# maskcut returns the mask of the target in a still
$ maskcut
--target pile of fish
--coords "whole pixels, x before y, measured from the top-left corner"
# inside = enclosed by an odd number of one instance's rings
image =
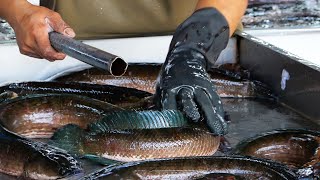
[[[242,20],[244,27],[252,29],[257,28],[259,29],[264,28],[287,28],[293,27],[297,28],[306,27],[320,27],[320,0],[251,0],[245,14]]]
[[[120,77],[115,77],[109,74],[107,74],[97,69],[91,69],[85,70],[66,76],[56,79],[56,81],[61,82],[72,82],[87,83],[105,85],[111,85],[130,88],[134,88],[140,90],[151,93],[151,94],[155,93],[156,81],[161,68],[161,64],[140,65],[142,64],[132,64],[125,74]],[[249,76],[244,70],[240,69],[235,72],[230,71],[226,68],[214,69],[210,72],[211,80],[214,84],[220,97],[225,98],[225,97],[232,98],[241,98],[263,96],[270,95],[269,90],[257,82],[247,80]],[[229,69],[232,67],[228,67]]]
[[[218,151],[222,137],[213,135],[207,128],[204,121],[196,124],[190,122],[180,111],[155,109],[153,99],[157,75],[160,69],[160,65],[137,65],[130,65],[126,74],[121,77],[114,77],[94,69],[90,69],[62,77],[50,82],[34,82],[14,83],[0,87],[0,121],[1,125],[0,138],[0,172],[12,176],[33,179],[79,178],[88,179],[118,179],[122,178],[145,179],[210,179],[214,178],[253,179],[260,177],[264,179],[294,179],[298,176],[285,166],[285,162],[276,163],[263,156],[253,158],[238,156],[218,157],[213,155]],[[213,82],[216,86],[220,96],[226,98],[272,98],[270,91],[261,83],[248,80],[248,76],[244,76],[244,72],[232,72],[216,69],[211,72]],[[79,159],[108,167],[90,174],[78,163]],[[313,167],[317,164],[312,161]]]

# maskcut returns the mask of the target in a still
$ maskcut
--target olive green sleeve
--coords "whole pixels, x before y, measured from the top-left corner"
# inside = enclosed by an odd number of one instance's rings
[[[76,32],[78,40],[79,39],[108,38],[117,37],[142,36],[172,34],[177,26],[193,13],[198,0],[133,0],[135,1],[121,0],[60,0],[48,1],[42,0],[42,5],[51,8],[60,13],[63,18]]]

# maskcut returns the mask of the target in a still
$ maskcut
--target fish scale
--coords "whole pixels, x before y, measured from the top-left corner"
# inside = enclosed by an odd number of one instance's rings
[[[78,82],[92,84],[107,85],[112,85],[121,87],[134,88],[154,94],[156,90],[156,84],[157,78],[161,68],[161,64],[155,65],[142,65],[144,64],[137,65],[133,64],[128,67],[127,73],[120,77],[115,77],[109,74],[105,74],[105,73],[95,68],[88,69],[83,71],[72,73],[72,74],[57,78],[56,81],[61,82]],[[266,88],[260,88],[261,83],[252,81],[245,80],[241,80],[237,79],[229,73],[225,73],[223,76],[214,72],[218,71],[226,71],[222,69],[217,70],[212,70],[213,72],[210,72],[211,77],[211,81],[215,84],[217,91],[220,97],[231,97],[235,98],[256,97],[268,97],[270,91]],[[259,90],[256,90],[258,86]]]
[[[220,142],[220,137],[211,134],[204,124],[199,124],[195,127],[191,126],[188,121],[179,111],[169,110],[162,111],[143,111],[139,112],[133,111],[121,111],[108,113],[103,119],[89,124],[86,131],[75,125],[67,125],[57,130],[51,139],[50,143],[79,156],[94,155],[100,156],[108,159],[122,161],[129,161],[158,158],[193,156],[209,156],[214,154],[218,149]]]
[[[184,129],[168,128],[170,129],[152,130],[129,130],[112,133],[113,132],[96,135],[88,135],[91,137],[85,140],[82,147],[84,152],[90,154],[95,154],[110,159],[122,161],[130,161],[147,159],[177,157],[204,156],[213,155],[217,149],[220,139],[211,135],[203,129]],[[100,139],[100,141],[92,141],[92,138],[96,139]],[[117,150],[113,150],[113,146],[117,146]],[[99,148],[103,146],[103,150]],[[130,148],[133,146],[134,144],[134,148]]]
[[[106,114],[101,120],[95,122],[88,125],[88,129],[92,132],[98,133],[106,131],[114,130],[137,129],[152,129],[176,127],[184,127],[188,126],[188,120],[183,116],[181,112],[172,110],[165,110],[163,111],[123,111],[111,113]]]
[[[277,162],[285,164],[293,169],[302,169],[306,167],[314,168],[314,176],[319,178],[319,174],[317,168],[317,163],[319,162],[320,158],[318,151],[320,147],[320,133],[316,131],[307,130],[301,129],[281,129],[279,130],[272,131],[265,133],[263,133],[251,138],[244,140],[237,145],[233,152],[235,154],[243,155],[262,158],[270,159]]]
[[[71,123],[78,124],[85,129],[88,123],[98,120],[103,117],[103,115],[109,111],[122,110],[120,108],[108,103],[80,96],[67,94],[47,94],[45,95],[31,95],[24,97],[19,97],[5,102],[0,105],[0,114],[1,124],[11,131],[30,138],[47,138],[51,136],[55,130],[64,125]],[[77,115],[81,113],[81,117]]]
[[[215,179],[217,175],[218,177],[242,179],[260,179],[293,180],[297,179],[294,174],[282,165],[265,161],[261,159],[253,159],[245,157],[228,157],[225,156],[221,157],[193,157],[160,159],[126,163],[115,166],[109,166],[101,169],[81,179],[83,180],[102,179],[113,179],[111,180],[120,179],[207,179]]]

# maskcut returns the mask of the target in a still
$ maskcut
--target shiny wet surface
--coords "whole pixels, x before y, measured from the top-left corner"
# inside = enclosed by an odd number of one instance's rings
[[[277,129],[299,128],[315,130],[320,130],[319,125],[301,116],[293,111],[286,108],[278,103],[271,100],[257,99],[235,99],[224,98],[222,101],[224,105],[225,110],[230,117],[229,132],[226,136],[226,138],[230,143],[233,148],[236,144],[245,139],[251,137],[255,136],[261,133]],[[92,173],[94,171],[103,167],[103,166],[95,164],[86,160],[80,160],[84,168],[86,174]],[[1,180],[2,178],[8,179],[6,175],[0,175]],[[214,155],[224,155],[220,152]]]
[[[284,129],[297,128],[315,130],[320,130],[320,127],[314,122],[305,118],[291,110],[283,106],[276,102],[268,100],[264,100],[236,99],[223,99],[224,107],[230,117],[229,132],[226,136],[226,138],[230,143],[234,147],[238,143],[243,140],[247,138],[252,137],[261,133],[266,132],[277,129]]]
[[[307,27],[320,27],[320,0],[289,0],[285,1],[275,0],[266,1],[258,0],[252,0],[249,5],[244,16],[242,21],[245,28],[266,28],[264,29],[273,28],[284,28],[292,27],[296,28]]]
[[[233,148],[241,141],[259,134],[262,133],[277,129],[281,129],[298,128],[314,130],[320,130],[320,126],[313,122],[290,110],[276,102],[270,100],[256,99],[235,99],[224,98],[222,101],[224,105],[225,110],[230,117],[229,132],[226,136],[226,138],[230,143]],[[102,166],[86,162],[88,161],[84,161],[85,165],[86,174],[92,172],[98,168]],[[218,152],[214,155],[224,155],[222,152]]]

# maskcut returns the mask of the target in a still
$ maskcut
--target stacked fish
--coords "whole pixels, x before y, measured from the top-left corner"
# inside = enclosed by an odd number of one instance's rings
[[[85,177],[91,179],[102,178],[113,179],[117,177],[144,179],[174,179],[178,178],[191,179],[231,178],[238,179],[246,178],[253,179],[258,177],[282,179],[294,179],[295,175],[281,164],[273,163],[264,160],[244,157],[210,157],[219,149],[220,137],[211,134],[204,122],[195,124],[191,123],[178,111],[169,110],[159,111],[154,109],[152,96],[160,65],[151,66],[146,68],[145,65],[132,65],[125,76],[116,78],[93,69],[58,79],[54,82],[37,82],[15,83],[0,87],[0,121],[3,126],[0,135],[1,151],[0,172],[13,176],[35,179],[78,178],[84,173],[76,159],[85,159],[92,162],[109,166]],[[270,92],[265,87],[258,83],[238,78],[229,79],[225,77],[213,79],[221,96],[237,98],[250,97],[270,97]],[[13,161],[14,157],[18,157],[19,164]],[[140,69],[151,70],[151,72],[145,72]],[[38,142],[36,138],[46,142]],[[14,148],[19,147],[19,151]]]

